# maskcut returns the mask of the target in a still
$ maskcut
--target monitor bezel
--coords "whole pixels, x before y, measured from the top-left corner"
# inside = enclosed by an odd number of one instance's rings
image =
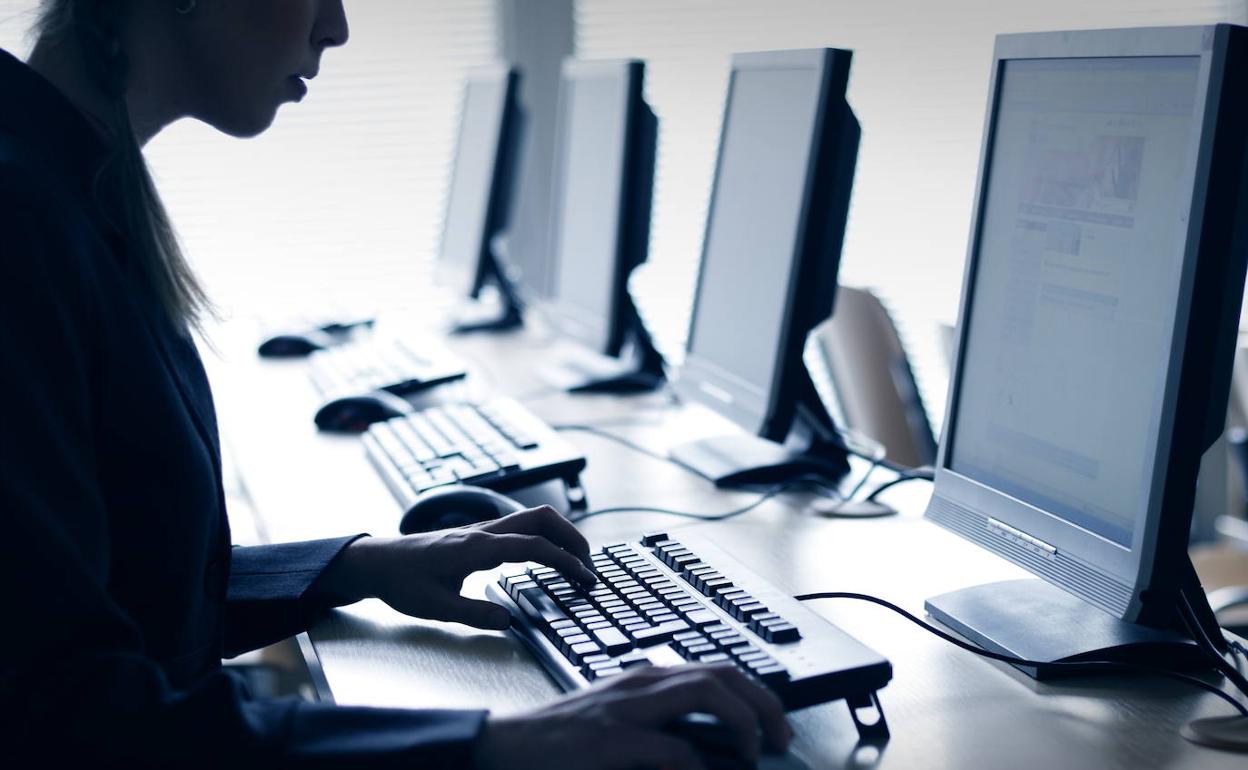
[[[638,123],[642,118],[645,63],[635,59],[605,60],[582,60],[569,57],[562,62],[556,130],[548,263],[549,280],[545,308],[562,335],[605,355],[615,355],[624,295],[628,276],[633,267],[631,255],[627,253],[628,238],[625,231],[629,215],[629,176],[636,149],[633,145],[641,139]],[[568,86],[571,81],[589,80],[606,77],[617,78],[623,83],[622,137],[614,196],[613,216],[615,233],[612,264],[606,272],[610,285],[607,292],[608,306],[591,318],[581,306],[570,303],[560,293],[562,261],[558,251],[564,220],[562,202],[567,182],[565,150],[569,132],[568,117]]]
[[[1170,463],[1177,405],[1200,246],[1199,231],[1209,179],[1208,167],[1212,146],[1211,135],[1217,128],[1216,101],[1208,99],[1215,74],[1214,26],[1015,34],[998,36],[995,46],[970,233],[944,427],[936,464],[934,497],[1037,538],[1053,548],[1065,564],[1062,570],[1048,570],[1035,551],[1006,536],[989,536],[986,531],[958,533],[1014,563],[1112,613],[1131,620],[1132,607],[1138,608],[1138,592],[1150,582],[1157,549],[1163,500]],[[1149,57],[1194,57],[1200,59],[1196,115],[1199,127],[1189,148],[1194,160],[1188,231],[1185,235],[1179,299],[1171,335],[1171,347],[1152,480],[1145,517],[1134,526],[1130,546],[1124,546],[953,470],[950,466],[956,437],[953,433],[959,411],[963,359],[980,252],[987,181],[990,176],[1002,74],[1006,62],[1013,60],[1068,58],[1144,58]]]
[[[844,56],[848,67],[847,52],[836,49],[805,49],[797,50],[739,53],[732,55],[728,87],[723,110],[715,166],[703,235],[699,267],[685,343],[685,360],[673,385],[680,396],[706,405],[749,432],[776,440],[784,440],[783,436],[764,435],[779,430],[771,418],[780,410],[780,400],[785,397],[780,386],[785,368],[804,366],[800,344],[794,357],[792,339],[795,334],[805,334],[803,311],[798,302],[803,276],[802,261],[812,245],[807,242],[816,235],[811,226],[811,199],[817,182],[820,141],[827,129],[829,90],[847,81],[847,73],[837,73],[837,56]],[[815,116],[809,140],[809,150],[793,249],[789,256],[790,274],[783,301],[785,310],[767,385],[762,391],[692,350],[701,305],[709,238],[716,211],[728,116],[732,107],[737,75],[743,70],[808,69],[816,72],[819,79]]]
[[[516,67],[505,63],[490,63],[466,69],[460,99],[461,109],[451,173],[447,183],[437,258],[437,274],[441,285],[458,295],[475,298],[479,293],[489,272],[489,263],[492,259],[490,241],[505,215],[507,191],[501,189],[505,180],[509,132],[516,129],[519,72]],[[464,113],[470,88],[477,84],[502,85],[494,141],[490,150],[490,188],[486,194],[486,203],[479,229],[475,257],[469,265],[448,263],[445,249],[454,174],[465,148],[463,144]]]

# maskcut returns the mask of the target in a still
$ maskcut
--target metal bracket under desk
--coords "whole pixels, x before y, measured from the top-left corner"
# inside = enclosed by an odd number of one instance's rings
[[[305,662],[318,702],[333,703],[334,698],[326,677],[319,656],[307,630],[296,635],[296,640]]]

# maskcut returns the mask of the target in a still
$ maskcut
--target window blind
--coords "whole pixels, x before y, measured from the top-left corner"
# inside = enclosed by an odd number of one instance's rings
[[[827,0],[577,0],[577,56],[588,58],[636,56],[647,60],[647,97],[661,119],[650,262],[634,275],[633,290],[666,355],[681,358],[699,257],[731,52],[814,47],[840,47],[855,50],[848,97],[864,129],[840,275],[842,283],[872,288],[891,308],[907,345],[931,419],[940,429],[948,374],[937,325],[956,322],[994,37],[997,33],[1065,29],[1248,22],[1248,4],[1242,0],[1055,0],[1043,3],[1018,0],[888,0],[870,3]]]

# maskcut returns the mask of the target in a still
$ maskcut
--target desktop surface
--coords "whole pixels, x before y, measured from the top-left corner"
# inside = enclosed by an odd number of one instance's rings
[[[1030,768],[1242,767],[1242,756],[1199,748],[1179,738],[1179,727],[1193,717],[1220,715],[1230,710],[1212,697],[1171,681],[1108,676],[1072,683],[1038,684],[1012,668],[958,650],[881,608],[844,601],[817,601],[809,606],[893,662],[894,679],[879,693],[893,736],[877,758],[877,767],[995,767]],[[920,614],[924,597],[977,583],[1025,577],[1027,573],[919,518],[927,501],[929,485],[914,481],[891,490],[887,499],[904,512],[899,518],[867,521],[826,520],[815,513],[821,502],[812,494],[780,495],[740,518],[718,523],[688,522],[654,514],[619,514],[587,520],[581,529],[595,546],[634,539],[644,531],[678,532],[682,543],[708,543],[725,550],[787,592],[858,591],[881,596]],[[317,435],[309,417],[317,399],[299,363],[256,361],[249,329],[236,347],[220,336],[223,360],[210,361],[226,442],[258,512],[264,536],[273,541],[311,538],[360,531],[395,535],[400,511],[354,438]],[[418,707],[487,707],[510,714],[556,698],[559,690],[520,642],[506,635],[404,617],[375,600],[336,610],[303,639],[324,694],[342,703]],[[539,332],[525,331],[494,337],[456,338],[448,344],[473,365],[470,379],[437,399],[504,392],[522,398],[532,410],[553,424],[595,424],[660,452],[676,440],[724,433],[724,420],[699,406],[673,406],[665,393],[630,398],[570,396],[544,389],[532,365],[551,344]],[[583,479],[592,506],[647,505],[706,512],[730,510],[757,499],[754,493],[721,491],[685,470],[590,433],[567,434],[590,458]],[[859,767],[868,757],[855,755],[856,729],[840,702],[792,713],[798,735],[791,757],[762,767]],[[517,494],[523,503],[559,502],[562,490],[556,483]],[[479,595],[495,576],[483,572],[470,579],[466,591]]]

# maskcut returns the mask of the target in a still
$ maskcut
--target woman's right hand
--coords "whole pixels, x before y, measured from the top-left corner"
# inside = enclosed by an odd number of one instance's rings
[[[693,712],[712,714],[738,737],[741,756],[757,760],[764,739],[772,748],[785,749],[793,736],[778,698],[731,665],[708,666],[684,666],[673,669],[642,667],[523,715],[489,719],[475,749],[476,767],[482,770],[522,769],[551,770],[578,768],[609,770],[646,767],[668,770],[703,770],[704,765],[692,745],[663,731],[662,726]]]

